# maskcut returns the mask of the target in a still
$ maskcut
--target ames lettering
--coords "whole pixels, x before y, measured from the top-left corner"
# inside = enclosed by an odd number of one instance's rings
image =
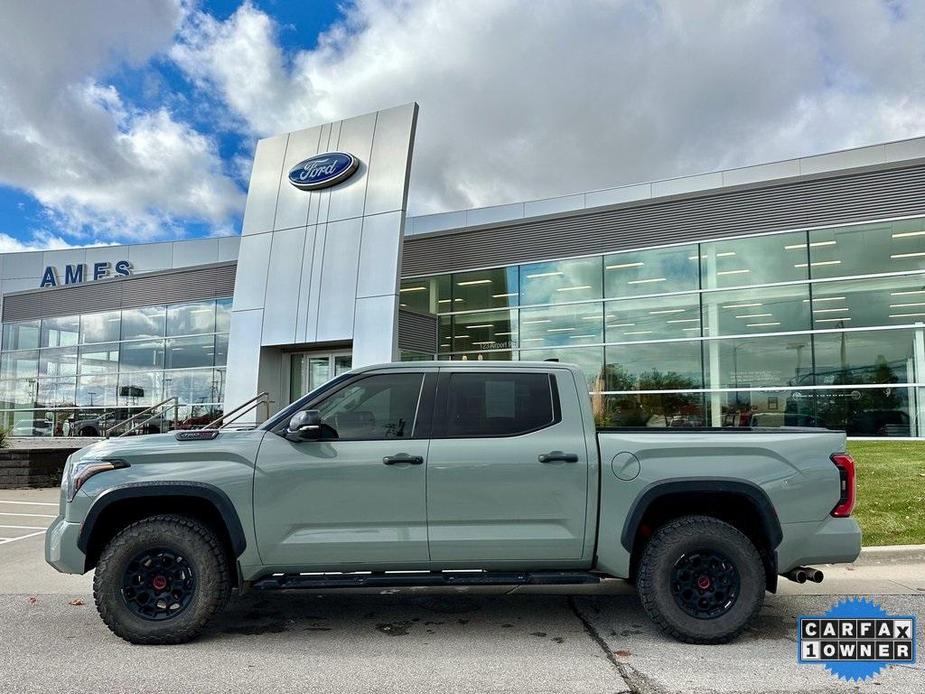
[[[63,282],[60,281],[61,275],[55,266],[47,266],[43,273],[40,285],[41,288],[82,283],[91,276],[91,272],[86,264],[70,264],[65,266],[63,276]],[[130,276],[132,272],[132,267],[130,262],[126,260],[121,260],[113,264],[107,261],[92,263],[92,279],[97,280],[103,279],[113,276]]]

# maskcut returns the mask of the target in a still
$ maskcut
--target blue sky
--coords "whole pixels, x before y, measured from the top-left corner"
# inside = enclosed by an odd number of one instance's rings
[[[807,3],[796,0],[749,2],[665,0],[557,3],[528,0],[302,0],[195,1],[48,0],[44,3],[0,3],[0,26],[12,27],[0,47],[0,251],[239,233],[253,147],[258,138],[415,100],[421,105],[409,202],[409,214],[510,202],[750,164],[925,134],[925,3],[871,0],[848,3]]]

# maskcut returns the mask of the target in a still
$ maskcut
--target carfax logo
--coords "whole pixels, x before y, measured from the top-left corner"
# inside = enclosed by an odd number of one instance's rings
[[[916,625],[914,616],[897,616],[887,614],[880,605],[863,598],[842,600],[821,616],[802,616],[798,618],[797,660],[802,664],[822,664],[831,672],[844,680],[863,680],[878,674],[885,666],[892,664],[910,664],[916,661]]]

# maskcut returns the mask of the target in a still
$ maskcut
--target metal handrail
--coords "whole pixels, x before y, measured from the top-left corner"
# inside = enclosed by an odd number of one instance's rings
[[[259,393],[255,396],[227,413],[224,413],[219,417],[206,425],[203,429],[222,429],[262,403],[266,406],[266,419],[269,419],[270,412],[269,411],[270,405],[269,392],[265,391]],[[220,427],[215,426],[220,422],[224,422]]]
[[[145,419],[119,435],[120,437],[130,434],[143,426],[163,413],[154,411],[169,403],[173,402],[174,418],[175,423],[178,419],[178,399],[175,395],[145,409],[129,418],[107,429],[104,434],[105,438],[109,438],[112,432],[151,412],[155,412]]]

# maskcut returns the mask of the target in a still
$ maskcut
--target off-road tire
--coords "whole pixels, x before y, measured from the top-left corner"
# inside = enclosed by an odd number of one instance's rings
[[[709,516],[684,516],[668,523],[655,532],[645,549],[639,565],[637,587],[642,604],[649,617],[665,632],[681,642],[699,644],[726,643],[736,638],[757,615],[763,604],[766,583],[763,564],[757,549],[748,537],[729,524]],[[738,572],[739,591],[735,601],[724,614],[710,618],[698,618],[683,610],[672,593],[672,572],[675,565],[686,554],[700,551],[720,552],[732,562]]]
[[[100,616],[114,634],[134,644],[177,644],[189,641],[196,637],[207,623],[227,603],[231,590],[228,558],[221,542],[213,530],[193,518],[173,514],[151,516],[132,523],[117,533],[102,551],[94,576],[94,599]],[[128,563],[139,553],[155,547],[166,547],[182,556],[192,569],[195,580],[192,598],[187,606],[177,614],[161,621],[151,621],[135,614],[128,606],[122,592],[122,582]]]

